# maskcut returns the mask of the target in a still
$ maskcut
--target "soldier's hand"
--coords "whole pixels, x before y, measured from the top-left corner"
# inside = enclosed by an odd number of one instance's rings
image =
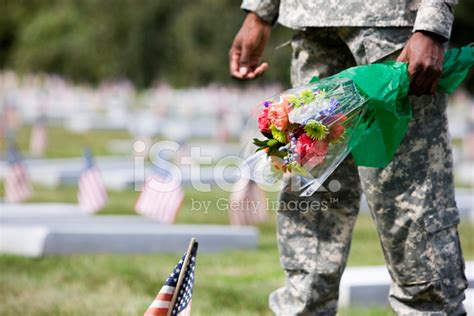
[[[241,28],[235,38],[229,53],[230,65],[230,72],[233,77],[244,80],[253,79],[261,75],[269,68],[267,63],[260,63],[260,59],[267,43],[271,32],[271,25],[257,16],[255,13],[249,12],[246,17]]]
[[[434,33],[424,32],[415,32],[411,37],[405,46],[397,60],[397,61],[406,62],[408,63],[408,69],[410,80],[410,89],[409,94],[413,94],[417,96],[428,94],[435,94],[441,74],[444,57],[443,43],[443,39]]]

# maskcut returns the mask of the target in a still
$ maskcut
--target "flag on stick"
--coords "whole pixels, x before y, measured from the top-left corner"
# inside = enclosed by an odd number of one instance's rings
[[[28,176],[27,172],[26,167],[23,162],[21,157],[14,146],[10,146],[7,153],[8,159],[8,167],[5,179],[5,198],[6,202],[16,203],[21,202],[30,197],[32,193],[31,185]]]
[[[190,316],[195,272],[195,267],[198,244],[194,237],[192,238],[187,251],[175,267],[152,303],[145,312],[144,316]]]
[[[155,168],[157,169],[146,181],[143,189],[135,205],[136,212],[143,215],[158,221],[169,224],[174,223],[176,217],[184,198],[184,194],[179,183],[173,180],[171,176],[167,178],[163,170],[159,168]]]
[[[236,190],[231,195],[229,201],[229,211],[230,223],[233,225],[254,225],[263,222],[267,219],[266,201],[266,197],[265,193],[254,181],[243,178],[241,178],[235,185]]]
[[[95,213],[104,207],[108,200],[108,195],[102,178],[99,169],[95,166],[90,149],[86,148],[84,152],[85,164],[85,168],[81,174],[79,180],[78,200],[80,208],[89,213]]]

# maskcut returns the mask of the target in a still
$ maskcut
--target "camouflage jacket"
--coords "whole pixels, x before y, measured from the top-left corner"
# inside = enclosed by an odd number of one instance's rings
[[[307,27],[413,27],[413,31],[422,30],[434,32],[449,40],[453,18],[453,9],[458,0],[243,0],[242,9],[254,12],[263,19],[271,23],[278,22],[283,25],[295,29],[303,29]]]

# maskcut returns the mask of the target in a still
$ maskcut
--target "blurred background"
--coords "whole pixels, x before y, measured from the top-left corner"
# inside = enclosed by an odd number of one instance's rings
[[[145,159],[144,173],[149,177],[157,173],[146,154],[153,143],[170,139],[180,144],[180,151],[167,159],[173,161],[197,145],[213,162],[192,159],[190,169],[184,169],[180,194],[167,198],[177,202],[172,210],[177,216],[168,222],[178,230],[202,234],[217,229],[223,240],[198,255],[193,315],[270,315],[267,305],[267,294],[285,283],[279,263],[275,235],[274,212],[262,210],[265,215],[235,218],[222,204],[240,198],[215,186],[212,168],[220,157],[239,154],[243,129],[256,103],[289,87],[290,39],[293,32],[280,26],[275,27],[264,57],[271,65],[264,77],[251,83],[233,81],[228,74],[228,51],[245,15],[238,1],[206,0],[199,1],[117,0],[112,1],[2,0],[0,16],[0,193],[1,222],[0,249],[8,254],[0,254],[0,315],[142,315],[186,247],[182,242],[174,249],[158,246],[164,240],[154,232],[161,230],[159,210],[149,209],[140,192],[135,190],[137,156]],[[462,217],[459,231],[466,260],[474,260],[474,96],[474,79],[472,72],[463,85],[450,97],[448,110],[455,162],[456,196]],[[362,203],[348,267],[378,266],[384,263],[376,233],[365,203]],[[460,47],[474,40],[474,0],[463,0],[456,8],[451,46]],[[340,315],[393,315],[384,303],[373,305],[363,303],[343,306]],[[191,170],[199,166],[205,183],[210,183],[210,192],[199,192],[190,186],[195,176]],[[140,232],[141,251],[122,249]],[[276,195],[252,191],[252,199],[275,201]],[[97,239],[79,239],[71,244],[59,242],[82,233]],[[9,176],[15,177],[14,191],[22,193],[7,197]],[[84,193],[92,184],[101,195],[91,197]],[[198,209],[195,201],[210,201],[210,209]],[[166,229],[170,243],[177,232]],[[232,176],[223,172],[222,177],[231,180]],[[181,226],[191,224],[224,226]],[[143,226],[151,232],[143,234]],[[130,236],[122,233],[130,228]]]

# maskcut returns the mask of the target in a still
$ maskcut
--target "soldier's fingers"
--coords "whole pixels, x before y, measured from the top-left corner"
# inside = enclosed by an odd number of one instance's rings
[[[230,54],[230,63],[229,68],[230,66],[230,72],[233,77],[241,79],[242,77],[242,76],[239,71],[239,65],[240,55],[237,51],[233,50],[232,50]]]
[[[430,94],[435,94],[439,83],[439,78],[438,78],[432,82],[430,90]]]
[[[415,62],[411,62],[413,63],[408,63],[408,65],[407,69],[410,80],[412,83],[417,75],[419,75],[422,70],[419,64]]]
[[[421,92],[422,76],[419,75],[422,73],[418,72],[414,74],[413,74],[411,79],[410,82],[410,94],[416,95],[417,96],[421,96]]]
[[[409,94],[412,95],[416,95],[417,86],[416,85],[416,72],[412,72],[411,69],[410,65],[409,64],[408,71],[410,84],[409,85]]]
[[[263,63],[260,65],[254,70],[249,73],[248,73],[247,77],[250,79],[253,79],[262,75],[268,68],[268,63]]]
[[[427,87],[427,89],[430,94],[434,94],[435,93],[439,83],[440,77],[442,73],[442,61],[437,60],[439,61],[431,67],[431,72],[432,78],[433,78],[429,87]]]
[[[432,92],[433,88],[433,84],[438,80],[441,73],[441,72],[440,68],[433,64],[430,64],[425,70],[423,77],[423,82],[421,87],[423,95],[424,94],[432,94],[435,92]],[[435,89],[437,85],[438,84],[436,84]]]
[[[435,73],[434,70],[430,70],[427,74],[424,82],[422,87],[423,91],[423,94],[434,94],[430,91],[432,91],[433,84],[437,81],[438,78]]]
[[[239,71],[242,77],[246,76],[249,70],[251,54],[251,45],[246,43],[242,46],[242,48],[239,61]]]
[[[407,61],[407,57],[406,48],[404,48],[401,52],[396,61],[399,62],[405,62]]]
[[[424,76],[419,87],[419,92],[421,95],[425,95],[430,93],[431,86],[433,81],[433,78],[430,76]]]

